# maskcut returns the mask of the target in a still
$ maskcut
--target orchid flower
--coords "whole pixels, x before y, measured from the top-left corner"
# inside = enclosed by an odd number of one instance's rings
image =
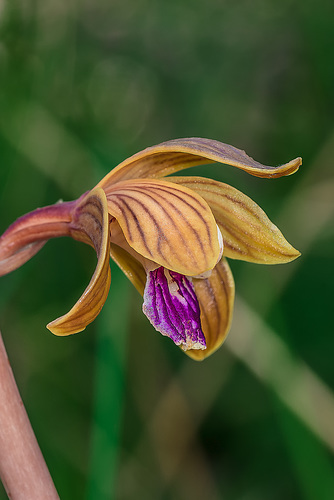
[[[59,203],[33,211],[21,217],[8,228],[0,239],[0,276],[13,271],[39,251],[48,239],[60,236],[69,236],[92,246],[97,254],[97,266],[89,284],[80,298],[69,312],[47,325],[48,329],[56,335],[70,335],[81,331],[97,317],[107,298],[111,279],[109,256],[113,259],[143,296],[143,311],[156,330],[169,337],[193,359],[200,360],[214,352],[225,340],[231,325],[234,299],[234,281],[226,258],[239,259],[255,263],[272,264],[290,262],[300,255],[285,239],[282,234],[255,202],[232,186],[208,178],[171,176],[177,172],[193,166],[217,162],[237,167],[254,176],[271,178],[289,175],[297,171],[301,163],[301,157],[277,167],[265,166],[252,159],[243,151],[217,141],[197,138],[171,140],[146,149],[125,160],[100,181],[96,187],[75,201]]]

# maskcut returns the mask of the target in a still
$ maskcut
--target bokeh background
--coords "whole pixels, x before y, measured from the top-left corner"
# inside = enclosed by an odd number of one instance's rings
[[[234,261],[230,262],[236,283],[237,296],[235,316],[228,340],[218,352],[202,363],[191,361],[168,340],[155,332],[141,312],[141,298],[113,264],[111,293],[100,317],[82,333],[68,338],[56,338],[45,327],[46,323],[67,311],[84,289],[96,264],[92,249],[68,239],[50,241],[27,265],[0,280],[0,325],[23,400],[62,500],[146,499],[267,500],[329,500],[334,498],[334,330],[333,326],[334,240],[334,4],[331,0],[299,1],[149,0],[0,0],[0,233],[19,216],[39,206],[77,198],[124,158],[148,146],[177,137],[198,136],[214,138],[246,150],[254,158],[272,166],[302,155],[304,164],[295,176],[274,180],[257,179],[226,165],[195,168],[193,173],[212,176],[243,191],[261,206],[303,256],[285,266],[262,266]],[[0,488],[0,499],[7,498]]]

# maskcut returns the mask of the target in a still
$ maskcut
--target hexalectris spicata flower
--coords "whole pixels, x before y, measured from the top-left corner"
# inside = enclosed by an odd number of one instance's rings
[[[116,167],[94,188],[75,201],[61,203],[38,209],[21,217],[8,228],[0,239],[0,275],[4,275],[20,266],[38,252],[48,239],[59,236],[69,236],[94,247],[98,256],[97,266],[88,286],[78,301],[68,313],[47,325],[50,331],[57,335],[69,335],[83,330],[97,316],[105,302],[110,286],[110,255],[144,298],[143,311],[157,331],[169,337],[193,358],[199,360],[208,356],[220,346],[228,334],[232,317],[234,297],[234,282],[226,257],[264,264],[288,263],[300,255],[287,241],[258,205],[245,195],[231,186],[211,179],[200,177],[178,177],[169,175],[193,166],[215,162],[228,164],[244,170],[254,176],[271,178],[289,175],[297,171],[301,163],[301,157],[277,167],[265,166],[252,159],[243,151],[217,141],[198,138],[172,140],[146,149],[132,156]]]

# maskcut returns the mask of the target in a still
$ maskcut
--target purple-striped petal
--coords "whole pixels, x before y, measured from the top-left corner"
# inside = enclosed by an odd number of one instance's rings
[[[180,346],[183,350],[194,349],[206,349],[206,341],[201,326],[199,305],[192,282],[186,276],[168,270],[163,267],[159,267],[153,271],[148,272],[144,296],[143,312],[157,331],[173,340],[175,344]]]
[[[109,214],[116,218],[128,243],[137,253],[161,266],[187,276],[197,276],[210,270],[215,266],[219,258],[221,247],[217,230],[217,224],[207,203],[193,191],[178,185],[162,180],[139,179],[120,183],[105,191],[107,197]]]

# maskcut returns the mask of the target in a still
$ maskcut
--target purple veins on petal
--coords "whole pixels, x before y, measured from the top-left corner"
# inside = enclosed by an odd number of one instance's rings
[[[191,349],[206,349],[206,343],[204,335],[202,331],[200,319],[200,310],[199,305],[192,282],[185,276],[167,269],[160,267],[147,273],[147,280],[144,295],[143,311],[155,329],[163,335],[172,339],[176,345],[180,345],[182,349],[186,350]]]

